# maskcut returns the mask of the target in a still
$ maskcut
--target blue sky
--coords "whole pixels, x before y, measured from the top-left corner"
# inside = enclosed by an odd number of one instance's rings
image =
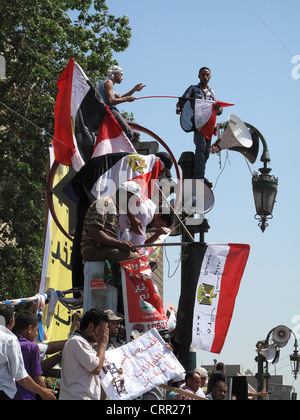
[[[235,152],[229,152],[229,159],[214,191],[216,204],[207,216],[211,228],[205,238],[206,242],[217,243],[239,242],[251,244],[251,251],[236,303],[234,314],[225,345],[220,355],[198,351],[198,364],[211,364],[214,358],[229,364],[240,364],[256,373],[255,352],[256,342],[265,338],[270,330],[278,325],[283,324],[300,332],[299,275],[298,263],[300,254],[299,235],[299,132],[298,128],[300,80],[292,77],[293,57],[300,54],[299,27],[300,4],[298,0],[237,0],[206,2],[198,0],[150,0],[106,0],[110,13],[116,16],[128,15],[132,32],[130,45],[126,52],[115,54],[115,58],[124,71],[124,82],[115,90],[122,95],[141,81],[148,86],[135,96],[162,95],[180,96],[190,84],[196,84],[199,67],[208,66],[212,71],[211,85],[220,101],[235,103],[234,107],[225,109],[218,121],[226,121],[230,112],[258,128],[267,141],[270,150],[272,174],[279,178],[278,195],[274,210],[274,217],[263,235],[254,218],[255,211],[251,182],[251,174],[242,155]],[[194,150],[192,135],[182,131],[175,110],[176,99],[145,99],[121,106],[125,111],[134,113],[136,122],[152,130],[166,142],[178,160],[182,152]],[[180,268],[172,278],[168,278],[167,264],[165,259],[165,277],[164,302],[178,303],[180,287]],[[300,378],[295,383],[291,375],[288,356],[293,350],[293,339],[281,352],[281,358],[276,368],[278,373],[285,376],[288,384],[292,383],[300,395]],[[208,161],[206,174],[214,183],[220,173],[219,158],[213,154]],[[176,269],[180,248],[170,246],[167,251],[171,274]],[[250,170],[257,170],[260,166],[259,158]],[[221,154],[222,166],[225,162],[226,151]],[[276,370],[271,364],[270,371]]]

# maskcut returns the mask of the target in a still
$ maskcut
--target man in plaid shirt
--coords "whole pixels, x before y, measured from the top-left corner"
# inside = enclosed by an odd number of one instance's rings
[[[185,103],[187,98],[193,98],[211,101],[216,101],[216,96],[214,92],[208,85],[211,78],[211,73],[210,69],[206,67],[202,67],[199,71],[198,79],[200,79],[200,83],[196,85],[191,85],[184,93],[176,105],[176,113],[180,114]],[[193,177],[196,179],[204,179],[205,169],[206,162],[209,156],[209,150],[211,143],[211,139],[207,139],[202,133],[197,130],[194,130],[194,141],[196,148],[195,153],[194,168],[194,172]],[[223,110],[218,104],[214,104],[217,115],[221,115]]]

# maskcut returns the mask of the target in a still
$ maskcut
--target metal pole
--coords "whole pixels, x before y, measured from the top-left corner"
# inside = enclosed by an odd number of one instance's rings
[[[193,179],[194,156],[193,152],[183,152],[178,162],[178,163],[182,170],[182,179]],[[186,370],[187,371],[193,370],[197,367],[196,352],[190,351],[190,347],[185,345],[181,344],[180,349],[180,356],[179,360]],[[188,253],[188,241],[190,236],[192,236],[194,241],[194,234],[192,235],[189,231],[188,235],[186,226],[182,231],[181,259],[181,288],[185,280],[185,276],[187,272],[186,267],[186,261]]]
[[[144,248],[155,247],[159,247],[164,246],[162,247],[173,246],[187,246],[194,242],[181,242],[171,243],[167,243],[163,242],[165,243],[157,243],[137,245],[133,245],[133,247],[138,248]]]

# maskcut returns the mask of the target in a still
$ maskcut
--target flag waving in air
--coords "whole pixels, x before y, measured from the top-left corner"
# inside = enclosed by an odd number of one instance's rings
[[[99,93],[91,83],[80,66],[71,58],[68,64],[61,75],[57,83],[58,89],[54,113],[55,113],[55,130],[53,142],[55,157],[58,162],[67,166],[72,166],[77,172],[91,157],[94,146],[94,133],[98,131],[99,126],[106,112],[105,106]]]
[[[186,271],[183,276],[182,289],[178,308],[176,334],[175,339],[178,343],[215,353],[220,353],[225,341],[232,317],[236,299],[250,250],[249,245],[241,244],[206,244],[194,243],[189,246],[186,264]]]
[[[107,154],[123,152],[127,152],[136,153],[136,151],[132,144],[116,120],[108,107],[106,105],[106,113],[104,118],[100,126],[97,137],[92,156],[92,158]]]
[[[226,107],[234,105],[225,102],[190,98],[185,101],[185,102],[181,112],[180,121],[181,126],[184,131],[188,132],[197,130],[201,132],[207,139],[211,139],[215,129],[216,121],[217,114],[216,113],[215,105],[219,105],[221,107]]]
[[[57,83],[58,89],[54,113],[55,113],[55,130],[53,142],[56,161],[67,166],[72,166],[78,172],[91,158],[109,153],[126,152],[135,152],[134,148],[129,140],[115,119],[108,107],[104,105],[101,95],[89,80],[80,66],[71,58],[68,64],[61,75]]]

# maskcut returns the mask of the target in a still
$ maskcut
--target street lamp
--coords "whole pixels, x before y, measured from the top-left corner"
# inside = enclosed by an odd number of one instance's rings
[[[283,325],[281,325],[272,329],[268,334],[265,340],[258,342],[256,346],[257,348],[258,356],[257,360],[258,364],[258,373],[257,377],[258,381],[258,387],[261,392],[263,385],[263,379],[266,379],[268,389],[268,379],[271,377],[268,373],[268,363],[272,362],[273,365],[279,361],[280,349],[287,345],[292,334],[295,340],[294,343],[294,352],[290,355],[290,359],[292,371],[295,380],[297,379],[300,369],[300,356],[298,353],[298,345],[297,338],[294,332],[289,328]],[[263,365],[266,361],[266,368],[264,371]],[[269,342],[271,337],[272,343]]]
[[[261,141],[263,146],[263,152],[260,160],[264,164],[263,168],[259,168],[260,175],[258,172],[254,173],[252,180],[252,185],[254,198],[256,209],[256,213],[255,217],[259,222],[259,226],[263,233],[268,225],[267,221],[273,217],[272,215],[277,193],[278,183],[278,178],[275,178],[275,176],[270,174],[272,169],[267,166],[271,160],[266,140],[258,130],[250,124],[246,123],[246,126],[256,134]]]
[[[299,372],[300,370],[300,356],[298,353],[298,346],[297,339],[295,336],[294,351],[294,352],[291,356],[290,354],[290,359],[292,371],[292,373],[296,381]]]

